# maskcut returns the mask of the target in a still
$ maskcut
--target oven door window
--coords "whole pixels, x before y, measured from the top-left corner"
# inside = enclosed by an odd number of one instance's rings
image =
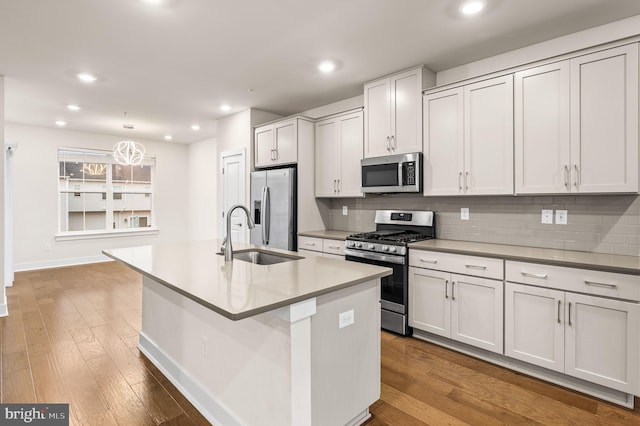
[[[399,186],[398,163],[389,164],[362,166],[362,183],[363,187]]]
[[[381,260],[366,259],[347,255],[346,260],[386,267],[390,267],[393,271],[392,275],[381,278],[381,299],[383,303],[389,309],[402,314],[406,313],[405,308],[407,300],[407,291],[408,269],[406,265],[380,261]],[[384,303],[385,302],[392,302],[390,303]]]

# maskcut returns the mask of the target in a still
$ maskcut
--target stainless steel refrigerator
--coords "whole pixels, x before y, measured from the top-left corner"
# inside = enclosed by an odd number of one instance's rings
[[[253,244],[294,251],[297,249],[297,226],[296,167],[291,167],[251,172],[251,196],[250,207],[252,216],[255,223],[255,228],[251,229],[250,242]]]

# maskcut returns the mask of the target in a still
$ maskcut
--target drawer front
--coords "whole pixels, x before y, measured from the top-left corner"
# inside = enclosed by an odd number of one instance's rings
[[[628,300],[640,301],[640,276],[581,269],[513,261],[506,261],[506,281],[527,284],[556,289]]]
[[[298,249],[302,249],[307,250],[322,252],[323,248],[323,241],[321,238],[302,236],[298,236]]]
[[[499,259],[475,256],[470,256],[419,250],[411,249],[409,252],[409,265],[415,267],[433,269],[456,273],[503,280],[504,275],[503,260]]]
[[[344,240],[323,239],[323,248],[323,252],[335,255],[344,256],[345,242]]]

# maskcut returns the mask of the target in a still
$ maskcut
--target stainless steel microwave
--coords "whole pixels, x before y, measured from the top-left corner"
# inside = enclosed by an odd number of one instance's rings
[[[421,191],[422,177],[422,153],[410,153],[363,159],[361,160],[362,190],[363,193],[417,193]]]

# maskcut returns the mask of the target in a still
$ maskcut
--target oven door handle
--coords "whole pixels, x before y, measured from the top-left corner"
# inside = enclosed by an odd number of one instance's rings
[[[348,249],[344,249],[345,256],[349,256],[361,258],[363,259],[374,260],[382,262],[405,265],[405,257],[401,256],[387,255],[370,252],[364,252]]]

